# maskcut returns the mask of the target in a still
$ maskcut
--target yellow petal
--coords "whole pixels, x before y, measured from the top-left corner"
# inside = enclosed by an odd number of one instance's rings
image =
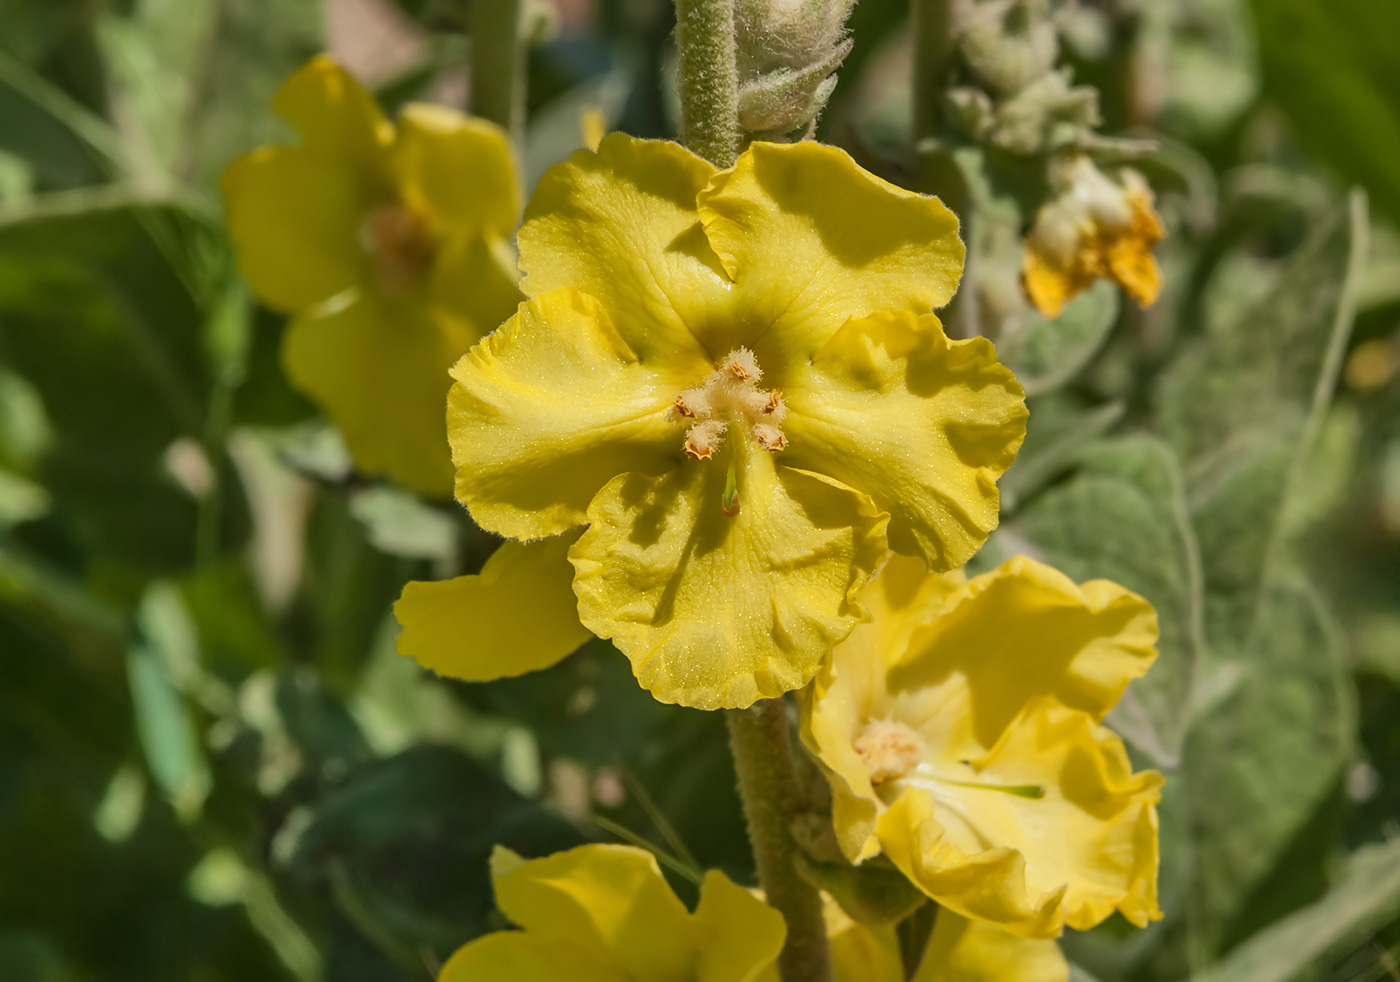
[[[912,982],[1068,982],[1069,967],[1055,940],[1019,938],[991,925],[964,918],[947,909],[939,910],[927,948]]]
[[[353,76],[324,54],[312,59],[284,83],[272,101],[272,109],[298,131],[305,145],[328,157],[342,159],[361,174],[387,189],[390,180],[387,150],[394,137],[393,127],[385,118],[372,97]]]
[[[488,233],[484,235],[459,236],[440,244],[434,261],[429,288],[436,315],[460,322],[463,335],[470,337],[472,344],[495,329],[515,312],[522,298],[517,285],[518,275],[509,245],[502,239]],[[458,355],[465,354],[466,347]]]
[[[1133,678],[1143,675],[1156,658],[1157,622],[1154,610],[1144,599],[1110,581],[1094,580],[1081,586],[1048,565],[1017,556],[990,573],[974,578],[947,600],[937,620],[914,632],[910,645],[888,676],[889,689],[907,702],[909,716],[919,715],[921,707],[938,707],[933,730],[924,729],[953,759],[966,760],[986,752],[1001,739],[1003,731],[1034,699],[1047,695],[1100,721]]]
[[[1162,778],[1151,770],[1134,775],[1122,742],[1083,713],[1044,699],[1032,704],[987,756],[961,766],[944,759],[937,770],[964,784],[912,776],[896,782],[900,797],[877,820],[877,835],[886,854],[911,880],[943,906],[1030,938],[1055,938],[1065,925],[1083,930],[1095,926],[1117,910],[1138,927],[1160,917],[1155,898],[1158,859],[1156,809]],[[1039,798],[1000,789],[1037,786],[1044,794]]]
[[[303,148],[266,147],[232,162],[222,178],[230,233],[241,269],[256,295],[267,305],[290,313],[326,299],[357,284],[369,273],[369,258],[359,242],[360,224],[371,199],[359,177],[345,161]]]
[[[604,138],[597,152],[581,150],[548,170],[532,195],[518,239],[524,293],[532,298],[560,288],[575,288],[600,300],[620,334],[645,362],[656,356],[677,364],[686,358],[702,375],[712,358],[722,358],[728,349],[706,352],[693,335],[686,319],[727,297],[728,284],[699,227],[696,197],[714,172],[714,167],[673,142],[638,139],[616,132]]]
[[[602,964],[618,967],[635,979],[684,979],[692,975],[697,956],[692,944],[692,917],[668,885],[651,853],[635,847],[593,844],[527,862],[499,845],[492,856],[492,870],[498,908],[537,941],[571,944]]]
[[[409,582],[393,610],[403,629],[397,642],[400,654],[413,657],[424,667],[445,676],[481,682],[547,668],[569,655],[592,636],[578,621],[567,550],[576,536],[563,536],[526,544],[507,540],[494,552],[479,574],[440,582]]]
[[[754,143],[732,168],[716,175],[698,199],[706,236],[732,280],[744,318],[728,327],[730,334],[710,343],[717,355],[743,343],[753,347],[760,363],[766,365],[764,343],[779,345],[802,356],[811,356],[849,317],[862,317],[877,311],[908,311],[921,315],[948,302],[958,285],[965,254],[956,218],[938,199],[907,192],[865,171],[839,148],[808,141],[795,144]]]
[[[510,321],[487,337],[456,364],[448,404],[448,426],[457,473],[456,494],[481,527],[512,538],[531,539],[557,534],[584,522],[589,501],[613,476],[630,471],[658,474],[673,466],[680,451],[681,431],[668,421],[668,411],[682,385],[641,363],[595,300],[575,291],[561,290],[527,301]]]
[[[827,898],[824,907],[824,914],[830,946],[835,982],[903,982],[904,976],[899,940],[893,925],[870,926],[859,923],[848,917],[835,902]]]
[[[905,313],[876,315],[846,322],[807,366],[799,366],[782,384],[789,411],[784,429],[790,443],[784,460],[795,466],[825,473],[869,495],[890,516],[889,537],[894,551],[923,557],[937,572],[959,567],[978,550],[999,520],[999,496],[995,481],[1012,463],[1024,437],[1027,414],[1022,390],[1010,371],[997,363],[993,346],[983,338],[949,341],[935,316]]]
[[[1135,173],[1128,184],[1127,200],[1132,210],[1132,218],[1127,230],[1113,239],[1106,247],[1106,260],[1109,273],[1138,305],[1145,308],[1155,302],[1162,289],[1162,274],[1151,248],[1165,236],[1165,227],[1153,207],[1151,190]]]
[[[394,300],[366,292],[347,304],[316,308],[294,320],[283,341],[283,364],[293,382],[321,405],[341,431],[358,469],[367,474],[386,474],[397,483],[425,495],[442,496],[449,492],[452,473],[444,418],[449,366],[473,341],[472,333],[461,322],[434,316],[428,306],[414,299]]]
[[[634,982],[633,978],[619,968],[600,963],[582,949],[564,942],[543,942],[522,931],[491,933],[460,948],[443,967],[437,977],[437,982],[585,982]]]
[[[502,128],[488,121],[464,115],[443,105],[411,104],[401,110],[393,157],[404,203],[426,216],[438,235],[487,231],[506,237],[513,228],[519,208],[519,191],[508,136]]]
[[[718,871],[708,871],[702,885],[700,899],[694,914],[694,944],[699,955],[695,982],[756,982],[777,958],[785,941],[786,929],[782,915]]]
[[[864,496],[819,476],[781,466],[749,440],[736,437],[737,477],[739,513],[731,519],[721,511],[726,477],[724,461],[688,462],[657,479],[633,473],[619,476],[600,492],[588,511],[589,527],[572,551],[581,620],[595,633],[610,638],[631,660],[639,682],[661,700],[704,709],[746,707],[758,699],[774,697],[808,683],[831,646],[842,639],[863,615],[854,597],[885,553],[884,519]]]

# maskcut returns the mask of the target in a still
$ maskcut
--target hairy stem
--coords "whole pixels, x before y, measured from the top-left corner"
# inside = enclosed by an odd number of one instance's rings
[[[802,877],[796,866],[798,846],[789,831],[797,814],[800,796],[783,698],[762,701],[745,710],[728,710],[725,715],[755,862],[768,903],[784,916],[788,935],[779,963],[782,982],[831,982],[832,970],[820,895],[816,887]]]
[[[683,114],[683,140],[690,149],[720,168],[730,167],[738,156],[741,138],[738,113],[738,77],[733,0],[675,0],[677,25],[676,36],[679,52],[679,91]]]
[[[947,145],[945,93],[951,83],[956,61],[956,38],[970,0],[912,0],[912,27],[914,38],[913,102],[913,132],[918,190],[938,195],[960,219],[962,240],[970,249],[958,292],[942,315],[950,336],[969,338],[979,332],[971,250],[973,232],[971,198],[965,175]]]
[[[479,0],[471,5],[472,15],[470,96],[472,112],[498,124],[508,131],[515,146],[520,147],[525,123],[526,54],[525,33],[523,28],[524,0]]]

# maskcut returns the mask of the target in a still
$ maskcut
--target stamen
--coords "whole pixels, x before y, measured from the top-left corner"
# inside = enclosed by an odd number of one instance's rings
[[[688,425],[684,447],[686,454],[696,460],[710,460],[729,424],[746,425],[755,442],[770,452],[779,452],[788,445],[780,427],[788,413],[779,390],[761,390],[756,384],[763,374],[752,353],[743,347],[730,352],[715,370],[698,385],[680,392],[676,397],[669,414],[673,423]]]

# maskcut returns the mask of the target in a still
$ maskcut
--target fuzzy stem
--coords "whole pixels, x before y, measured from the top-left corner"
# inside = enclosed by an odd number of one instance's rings
[[[472,110],[475,114],[498,124],[507,130],[517,149],[521,144],[525,122],[526,42],[523,21],[525,0],[478,0],[471,5],[472,14],[470,98]]]
[[[913,136],[916,158],[916,181],[920,191],[937,194],[960,219],[962,240],[970,249],[958,292],[942,315],[950,336],[966,338],[979,333],[971,250],[973,236],[971,197],[964,174],[947,145],[945,97],[956,63],[956,37],[967,14],[968,0],[913,0],[911,9],[914,44],[913,96]]]
[[[789,831],[797,815],[800,798],[784,698],[764,700],[745,710],[726,711],[730,741],[756,866],[768,903],[784,916],[788,935],[778,964],[783,982],[831,982],[832,971],[820,893],[797,871],[797,845]]]
[[[683,140],[690,149],[719,168],[727,168],[736,161],[741,141],[738,113],[738,72],[733,0],[675,0],[677,25],[676,36],[679,52],[679,91],[683,114]]]

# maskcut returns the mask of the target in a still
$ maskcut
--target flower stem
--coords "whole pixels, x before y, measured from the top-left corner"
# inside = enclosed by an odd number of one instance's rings
[[[514,145],[519,149],[523,135],[525,116],[526,60],[526,41],[523,21],[525,0],[479,0],[471,5],[472,13],[470,97],[472,112],[507,129]]]
[[[683,140],[690,149],[719,168],[727,168],[736,161],[741,141],[738,112],[738,75],[733,0],[675,0],[677,24],[676,35],[679,52],[679,91],[683,114]]]
[[[947,143],[945,97],[956,63],[956,42],[959,26],[966,17],[969,0],[912,0],[912,28],[914,37],[913,106],[913,138],[915,147],[917,188],[938,195],[960,220],[962,237],[969,250],[958,292],[943,313],[949,335],[964,338],[980,333],[973,277],[972,237],[973,231],[971,197],[966,178]]]
[[[832,970],[820,895],[816,887],[800,875],[796,863],[798,847],[789,830],[797,816],[800,797],[784,699],[763,700],[748,709],[725,712],[733,756],[755,861],[768,904],[784,915],[788,935],[778,964],[783,982],[831,982]]]

